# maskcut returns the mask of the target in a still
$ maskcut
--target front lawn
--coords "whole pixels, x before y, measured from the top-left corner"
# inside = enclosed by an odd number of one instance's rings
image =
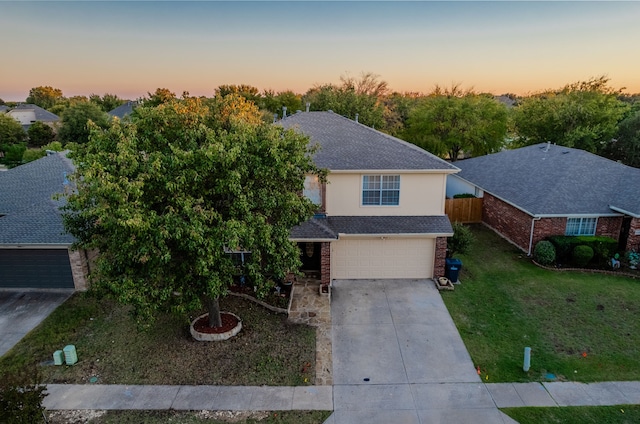
[[[640,405],[620,405],[618,406],[569,407],[535,408],[536,407],[521,408],[511,408],[501,410],[515,420],[520,424],[628,424],[634,424],[640,422]]]
[[[470,353],[475,365],[480,367],[484,382],[536,381],[553,379],[585,382],[623,380],[640,380],[640,357],[637,353],[640,342],[640,281],[623,277],[577,272],[560,272],[541,269],[533,264],[522,252],[483,226],[472,226],[473,231],[477,239],[469,254],[462,256],[463,268],[460,277],[462,283],[451,292],[442,292],[443,298]],[[531,368],[527,374],[523,370],[523,351],[526,346],[532,347]]]
[[[233,312],[243,319],[243,329],[235,338],[222,342],[198,342],[193,340],[189,333],[187,320],[165,315],[147,332],[140,332],[128,313],[128,309],[105,300],[98,300],[86,293],[77,293],[55,311],[39,326],[0,359],[0,371],[15,372],[33,367],[38,368],[45,383],[147,384],[168,385],[298,385],[313,384],[315,376],[315,328],[287,323],[285,315],[277,314],[246,300],[230,296],[220,301],[222,310]],[[69,344],[75,345],[79,362],[72,366],[53,366],[53,352]]]

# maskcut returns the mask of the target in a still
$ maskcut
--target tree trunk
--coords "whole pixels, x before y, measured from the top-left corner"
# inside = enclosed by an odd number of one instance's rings
[[[220,327],[222,326],[220,310],[219,303],[219,298],[218,297],[207,300],[207,305],[209,316],[209,327]]]

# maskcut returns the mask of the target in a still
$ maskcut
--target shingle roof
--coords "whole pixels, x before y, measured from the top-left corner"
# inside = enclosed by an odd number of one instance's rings
[[[291,238],[296,240],[313,239],[337,239],[339,234],[362,235],[385,234],[393,235],[402,234],[428,235],[433,234],[454,234],[448,217],[444,216],[334,216],[323,218],[313,218],[294,228],[291,232]]]
[[[614,213],[609,206],[624,205],[630,208],[625,210],[635,213],[640,213],[640,202],[637,189],[640,185],[640,169],[632,168],[582,150],[553,145],[540,144],[456,162],[461,171],[458,176],[494,195],[515,205],[533,215],[566,215],[597,214],[604,215]]]
[[[334,170],[439,170],[446,172],[457,172],[456,167],[424,150],[412,144],[378,131],[332,112],[299,112],[280,121],[279,124],[286,128],[296,128],[310,137],[312,144],[318,144],[321,148],[314,154],[314,160],[319,167]]]
[[[4,113],[8,111],[9,109],[9,107],[5,105],[0,105],[0,113]]]
[[[69,234],[65,234],[59,209],[63,202],[52,198],[55,193],[61,193],[64,189],[64,175],[73,173],[74,167],[64,152],[54,154],[4,172],[0,173],[0,215],[5,215],[0,218],[0,244],[71,244],[74,240]]]
[[[131,114],[136,106],[137,106],[137,102],[128,101],[128,102],[123,104],[108,112],[109,115],[113,117],[117,117],[120,119],[124,118],[126,116]]]
[[[13,110],[34,110],[35,116],[36,121],[45,122],[56,122],[61,119],[56,115],[36,105],[32,104],[18,104]]]

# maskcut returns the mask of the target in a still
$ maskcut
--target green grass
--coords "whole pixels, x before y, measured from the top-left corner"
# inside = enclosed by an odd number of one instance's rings
[[[640,422],[640,405],[623,405],[621,406],[573,407],[537,408],[532,407],[522,408],[514,408],[502,409],[503,412],[522,424],[634,424]]]
[[[584,381],[640,380],[640,357],[637,353],[640,342],[640,281],[623,277],[577,272],[560,272],[545,270],[536,266],[521,252],[485,227],[474,226],[473,231],[477,239],[468,255],[462,256],[463,266],[460,278],[463,283],[451,292],[442,292],[444,300],[469,351],[476,366],[481,368],[483,382],[533,381],[545,380],[546,373],[553,373],[560,380]],[[522,372],[524,346],[532,347],[531,368],[528,373]]]
[[[288,324],[284,315],[274,313],[258,305],[240,298],[231,297],[221,300],[221,309],[238,314],[243,320],[243,329],[235,338],[222,342],[198,342],[193,340],[188,331],[188,320],[166,315],[161,316],[151,330],[141,333],[128,313],[128,309],[105,300],[98,300],[85,293],[77,293],[55,311],[37,328],[0,359],[0,371],[13,372],[37,366],[45,383],[90,383],[93,376],[98,384],[241,385],[298,385],[313,384],[315,376],[315,329],[306,326]],[[52,366],[52,353],[68,344],[76,345],[79,362],[73,366]]]
[[[89,424],[146,424],[165,423],[198,424],[202,423],[213,424],[239,423],[252,424],[256,423],[265,424],[322,424],[329,416],[332,411],[283,411],[264,413],[259,413],[240,421],[229,419],[219,419],[211,418],[204,414],[196,412],[161,411],[108,411],[103,415],[84,421],[72,421],[76,422],[85,422]],[[70,417],[57,411],[49,414],[49,424],[61,424],[69,422]]]

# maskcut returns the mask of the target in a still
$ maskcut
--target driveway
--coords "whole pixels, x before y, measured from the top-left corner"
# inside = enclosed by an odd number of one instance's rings
[[[60,305],[71,296],[74,290],[24,290],[0,289],[0,356],[2,356]]]
[[[326,421],[331,424],[370,423],[448,423],[501,424],[515,422],[499,411],[477,373],[461,338],[433,282],[429,280],[342,280],[334,282],[332,293],[332,331],[334,398],[334,414]]]

